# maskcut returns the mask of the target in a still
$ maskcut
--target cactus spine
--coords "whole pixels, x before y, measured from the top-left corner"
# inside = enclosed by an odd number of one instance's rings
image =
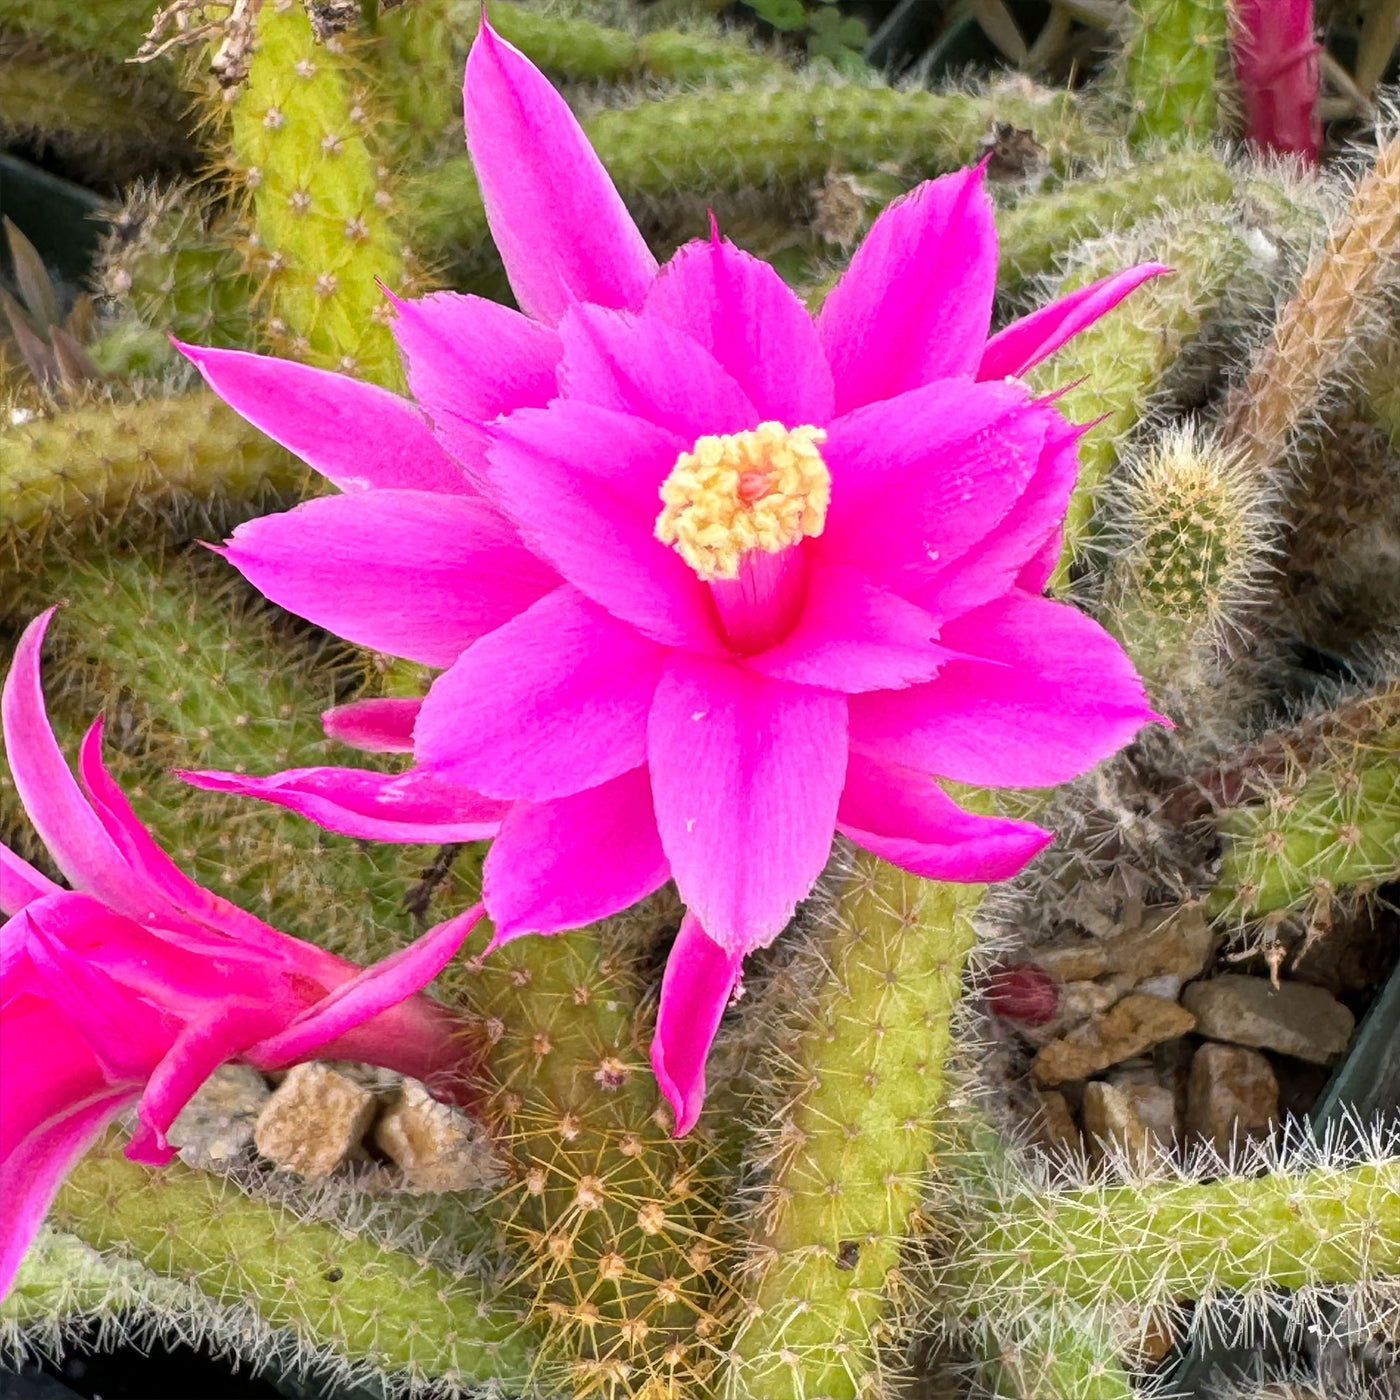
[[[700,1131],[676,1142],[644,1058],[650,1027],[638,1011],[637,935],[659,924],[658,910],[644,907],[597,931],[519,939],[448,974],[485,1023],[492,1083],[491,1112],[516,1161],[516,1177],[500,1201],[499,1218],[507,1242],[517,1252],[520,1285],[533,1300],[531,1315],[545,1331],[541,1375],[575,1395],[637,1396],[645,1400],[702,1396],[718,1339],[726,1289],[713,1145]]]
[[[779,1087],[776,1124],[759,1136],[759,1159],[767,1169],[748,1247],[744,1308],[729,1354],[723,1394],[779,1400],[866,1396],[878,1384],[879,1348],[891,1335],[889,1308],[903,1242],[921,1198],[933,1138],[932,1117],[942,1098],[950,1013],[959,996],[962,965],[973,939],[969,915],[977,890],[920,880],[862,854],[856,857],[816,953],[829,967],[784,1054],[790,1078]],[[773,1014],[765,1003],[754,1014]]]
[[[1129,32],[1125,57],[1126,79],[1132,107],[1130,139],[1136,143],[1157,139],[1175,142],[1206,139],[1214,129],[1216,114],[1216,72],[1226,53],[1226,0],[1132,0],[1127,21]]]
[[[139,1261],[165,1278],[186,1278],[207,1295],[228,1305],[247,1307],[272,1329],[289,1329],[314,1362],[344,1371],[373,1371],[420,1382],[438,1377],[459,1385],[501,1380],[521,1386],[534,1364],[532,1337],[497,1283],[386,1248],[370,1234],[352,1235],[326,1224],[301,1221],[288,1209],[247,1197],[230,1180],[187,1169],[177,1162],[156,1171],[124,1160],[111,1141],[89,1152],[68,1176],[51,1212],[55,1222],[88,1245]]]
[[[1071,385],[1057,400],[1069,419],[1087,421],[1100,414],[1106,419],[1088,434],[1080,446],[1080,476],[1067,511],[1062,552],[1052,585],[1062,589],[1089,546],[1096,500],[1114,466],[1124,437],[1141,419],[1164,370],[1194,334],[1244,258],[1243,242],[1229,229],[1211,229],[1203,216],[1190,227],[1172,223],[1153,244],[1176,275],[1157,278],[1136,292],[1131,315],[1108,316],[1069,343],[1030,375],[1033,386],[1044,392]],[[1111,248],[1114,267],[1122,264],[1122,247],[1114,240],[1107,240],[1087,266],[1069,275],[1060,291],[1087,283],[1104,270],[1097,261]]]
[[[316,45],[305,9],[293,0],[267,0],[257,15],[257,43],[246,85],[232,105],[230,129],[234,171],[251,195],[259,261],[266,276],[266,329],[271,342],[294,357],[394,386],[402,381],[378,279],[398,291],[405,282],[403,247],[389,224],[391,198],[368,140],[369,118],[348,61],[336,39]]]
[[[88,529],[108,530],[119,520],[129,527],[132,519],[220,501],[265,504],[269,495],[296,492],[310,476],[307,468],[238,417],[211,394],[200,392],[186,396],[84,406],[0,428],[0,563],[17,565],[43,536]]]

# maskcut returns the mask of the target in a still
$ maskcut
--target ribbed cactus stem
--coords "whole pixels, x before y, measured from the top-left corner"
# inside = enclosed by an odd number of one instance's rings
[[[986,1368],[994,1393],[1012,1400],[1139,1400],[1140,1393],[1128,1375],[1102,1318],[1064,1307],[1055,1313],[1009,1327]]]
[[[492,3],[487,6],[488,17],[500,33],[542,68],[574,81],[621,82],[651,78],[673,83],[698,82],[708,84],[791,77],[791,69],[781,61],[757,51],[751,44],[715,34],[665,29],[638,34],[597,24],[578,16],[545,12],[522,3]],[[469,38],[475,33],[479,10],[475,4],[457,7],[464,11],[463,36]]]
[[[1110,229],[1121,231],[1173,210],[1229,201],[1234,191],[1234,177],[1219,156],[1207,150],[1186,150],[1103,176],[1075,180],[1045,194],[1031,195],[996,216],[1000,253],[998,291],[1013,290],[1029,277],[1051,270],[1056,257],[1080,241]]]
[[[1396,687],[1390,687],[1390,725],[1373,731],[1331,736],[1310,755],[1295,753],[1281,758],[1264,800],[1224,813],[1217,823],[1225,848],[1218,883],[1209,900],[1212,911],[1254,916],[1297,907],[1317,898],[1325,905],[1335,891],[1384,881],[1400,874],[1400,721],[1394,716]]]
[[[12,567],[46,534],[90,528],[108,530],[116,523],[173,511],[187,503],[262,502],[271,494],[297,492],[311,475],[305,466],[246,423],[211,394],[201,393],[79,408],[0,428],[0,567]]]
[[[1360,336],[1376,315],[1400,255],[1400,135],[1379,150],[1376,161],[1357,186],[1343,220],[1304,273],[1297,291],[1278,316],[1272,337],[1232,399],[1222,429],[1223,438],[1243,452],[1245,470],[1264,473],[1281,459],[1298,427],[1306,424]]]
[[[1350,1285],[1395,1274],[1400,1262],[1400,1159],[1390,1158],[1345,1167],[1326,1166],[1205,1182],[1190,1180],[1043,1191],[1017,1199],[996,1200],[981,1223],[971,1224],[947,1266],[944,1283],[964,1308],[997,1317],[1012,1317],[1045,1308],[1047,1299],[1088,1308],[1124,1303],[1143,1307],[1234,1292]]]
[[[1169,431],[1135,464],[1114,503],[1121,535],[1113,552],[1115,560],[1109,583],[1111,627],[1123,640],[1139,669],[1159,679],[1195,638],[1210,634],[1231,609],[1256,591],[1267,515],[1257,481],[1239,471],[1238,461],[1212,441],[1189,430]]]
[[[8,41],[0,33],[0,141],[27,140],[76,160],[89,179],[123,183],[155,163],[188,164],[194,153],[178,121],[178,104],[169,85],[155,74],[73,54],[54,53],[33,45]],[[6,17],[0,8],[0,28]]]
[[[119,307],[127,306],[147,325],[196,344],[255,349],[252,307],[255,287],[234,244],[235,227],[191,187],[178,186],[160,191],[138,186],[117,214],[103,248],[97,281],[101,291]]]
[[[1063,550],[1052,586],[1063,587],[1090,544],[1096,500],[1118,459],[1125,437],[1147,411],[1162,375],[1220,297],[1246,254],[1243,242],[1231,228],[1203,217],[1188,224],[1172,224],[1154,244],[1155,255],[1175,270],[1173,276],[1156,278],[1135,292],[1132,306],[1105,318],[1073,340],[1032,373],[1030,382],[1041,393],[1071,385],[1056,401],[1069,419],[1084,422],[1103,418],[1080,443],[1080,474],[1065,517]],[[1106,240],[1092,263],[1069,274],[1060,288],[1065,292],[1123,264],[1123,248],[1114,240]]]
[[[992,96],[872,87],[814,86],[675,94],[626,109],[604,109],[584,118],[584,130],[625,198],[637,205],[698,188],[715,195],[818,181],[833,167],[866,170],[894,162],[916,174],[932,174],[976,160],[981,142],[998,120],[1031,130],[1055,163],[1093,153],[1097,140],[1083,127],[1069,93],[1034,101],[1005,90]],[[487,229],[479,192],[466,156],[446,160],[409,198],[415,237],[427,251],[471,253],[487,243]]]
[[[1136,143],[1152,140],[1176,142],[1207,140],[1214,129],[1216,114],[1216,74],[1225,54],[1227,21],[1226,0],[1131,0],[1127,21],[1128,37],[1125,59],[1126,77],[1132,108],[1130,139]]]
[[[368,142],[369,118],[339,39],[316,44],[306,12],[298,0],[267,0],[257,15],[257,42],[246,84],[232,105],[230,129],[234,175],[251,194],[260,271],[266,274],[266,331],[281,351],[314,364],[339,369],[393,387],[402,382],[388,322],[387,304],[376,279],[397,290],[405,283],[403,248],[389,221],[392,199],[384,183],[384,174]]]
[[[0,23],[4,28],[66,48],[100,55],[118,62],[124,62],[134,56],[149,26],[156,7],[148,0],[102,0],[99,5],[75,4],[70,0],[5,0],[0,6]]]
[[[785,1080],[775,1088],[776,1122],[760,1138],[759,1158],[769,1168],[752,1224],[744,1279],[745,1303],[730,1349],[723,1394],[784,1400],[866,1396],[877,1382],[880,1348],[896,1326],[891,1307],[901,1249],[922,1194],[933,1137],[933,1116],[942,1100],[950,1014],[960,995],[962,964],[974,939],[969,916],[977,890],[924,881],[862,854],[855,857],[835,908],[823,923],[815,952],[829,967],[782,1058]]]
[[[461,1386],[497,1381],[520,1386],[534,1363],[534,1340],[516,1302],[500,1284],[386,1247],[370,1233],[353,1234],[325,1224],[299,1220],[289,1208],[249,1198],[228,1178],[192,1171],[177,1163],[155,1170],[125,1160],[111,1138],[73,1167],[50,1212],[55,1223],[90,1246],[141,1262],[162,1277],[186,1279],[225,1306],[250,1308],[266,1325],[291,1331],[305,1349],[389,1374],[390,1381],[444,1379]]]
[[[667,915],[645,906],[601,931],[519,939],[449,972],[461,995],[482,1018],[490,1045],[491,1110],[515,1160],[515,1176],[500,1205],[499,1218],[537,1322],[545,1331],[542,1378],[572,1396],[701,1397],[721,1327],[726,1264],[715,1231],[719,1208],[713,1145],[701,1130],[676,1142],[645,1058],[650,1028],[639,1015],[640,974],[637,946]]]

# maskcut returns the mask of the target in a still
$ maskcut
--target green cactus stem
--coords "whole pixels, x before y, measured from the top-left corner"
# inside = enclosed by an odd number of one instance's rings
[[[309,469],[250,426],[209,393],[199,393],[127,403],[98,403],[0,428],[0,568],[16,568],[44,537],[88,530],[112,534],[190,506],[203,507],[215,502],[267,504],[271,496],[296,494],[310,478]]]
[[[257,269],[266,276],[264,329],[275,348],[307,362],[356,374],[393,388],[401,385],[401,372],[388,325],[389,307],[375,279],[398,291],[405,285],[404,250],[388,219],[393,200],[369,140],[369,118],[355,75],[338,39],[316,44],[305,8],[291,0],[268,0],[257,13],[257,42],[246,83],[231,106],[230,123],[232,177],[251,195]]]
[[[1203,210],[1186,219],[1174,220],[1159,229],[1139,231],[1152,255],[1173,269],[1173,275],[1155,278],[1135,292],[1131,306],[1107,317],[1075,338],[1030,375],[1030,383],[1042,393],[1070,385],[1057,401],[1069,419],[1082,422],[1104,417],[1080,443],[1080,475],[1066,514],[1062,554],[1051,586],[1062,590],[1090,548],[1096,501],[1116,463],[1125,437],[1148,410],[1163,374],[1218,301],[1247,254],[1243,241],[1228,223]],[[1125,249],[1117,239],[1094,245],[1096,255],[1062,281],[1060,292],[1067,292],[1125,264]]]
[[[1218,882],[1207,906],[1215,913],[1252,917],[1298,908],[1316,900],[1325,908],[1334,893],[1352,887],[1372,885],[1400,875],[1400,725],[1395,716],[1394,686],[1390,688],[1390,726],[1368,732],[1330,735],[1309,754],[1296,749],[1279,755],[1272,773],[1262,770],[1254,785],[1267,787],[1265,799],[1224,812],[1217,823],[1225,851]]]
[[[670,1138],[670,1121],[645,1058],[651,1019],[639,1011],[642,971],[638,954],[677,913],[673,905],[655,899],[593,931],[517,939],[485,957],[458,963],[446,973],[446,985],[481,1016],[489,1045],[490,1109],[516,1163],[515,1181],[505,1190],[497,1211],[507,1243],[517,1252],[520,1285],[533,1300],[531,1316],[545,1332],[540,1374],[577,1396],[702,1397],[722,1330],[727,1285],[723,1242],[715,1235],[719,1209],[715,1148],[702,1125],[683,1141]]]
[[[1225,62],[1227,17],[1225,0],[1131,0],[1127,19],[1128,35],[1124,64],[1132,115],[1129,138],[1136,144],[1156,139],[1174,143],[1208,140],[1216,124],[1216,71]]]
[[[1183,1180],[1045,1190],[988,1203],[986,1216],[969,1218],[944,1270],[943,1281],[961,1307],[985,1317],[1023,1319],[1047,1308],[1047,1299],[1092,1310],[1126,1303],[1141,1308],[1239,1293],[1351,1285],[1400,1272],[1400,1158],[1382,1158],[1348,1166],[1326,1165],[1211,1181]]]
[[[894,162],[917,175],[934,174],[975,160],[983,139],[1000,120],[1031,129],[1055,165],[1094,155],[1099,143],[1084,127],[1069,93],[1033,99],[1006,89],[987,95],[826,85],[677,94],[625,109],[604,109],[584,118],[584,130],[627,201],[638,208],[694,188],[715,196],[819,181],[832,167],[866,170]],[[416,239],[434,255],[477,256],[488,238],[483,207],[468,159],[461,155],[439,165],[417,190],[406,192]]]
[[[1242,472],[1232,455],[1189,429],[1167,432],[1135,464],[1114,500],[1116,541],[1106,616],[1138,667],[1153,679],[1161,679],[1196,639],[1214,637],[1223,619],[1258,590],[1268,512],[1258,481]]]
[[[978,890],[924,881],[860,854],[855,860],[814,954],[829,966],[793,1039],[781,1048],[786,1074],[772,1096],[781,1105],[758,1139],[757,1156],[767,1167],[744,1268],[745,1305],[732,1341],[722,1390],[726,1396],[789,1400],[866,1396],[880,1371],[880,1348],[895,1326],[890,1300],[897,1289],[900,1252],[922,1194],[933,1137],[932,1118],[944,1091],[943,1065],[949,1039],[949,1015],[960,994],[962,964],[974,940],[969,914]]]
[[[1051,270],[1057,257],[1078,242],[1108,232],[1119,232],[1176,210],[1229,201],[1234,191],[1234,175],[1214,151],[1186,150],[1104,175],[1075,180],[1045,194],[1031,195],[997,214],[1000,255],[997,290],[1002,293],[1013,292],[1028,278]]]
[[[1140,1394],[1124,1368],[1119,1351],[1100,1318],[1065,1307],[1052,1316],[1010,1327],[1006,1336],[1000,1338],[985,1370],[994,1393],[1012,1400],[1139,1400]]]
[[[251,1309],[261,1324],[291,1332],[312,1363],[386,1374],[389,1382],[446,1380],[458,1386],[494,1382],[522,1388],[534,1364],[534,1338],[511,1294],[493,1281],[388,1248],[370,1233],[350,1234],[325,1224],[300,1220],[290,1209],[248,1197],[228,1178],[192,1171],[177,1162],[155,1170],[125,1160],[110,1137],[73,1167],[50,1212],[55,1224],[90,1247],[141,1263],[160,1277],[185,1280],[226,1307]]]
[[[154,165],[172,168],[190,165],[195,154],[179,120],[179,104],[170,85],[155,74],[77,55],[51,52],[35,45],[5,38],[0,28],[0,141],[56,153],[75,165],[90,182],[121,185]]]
[[[151,0],[102,0],[101,5],[75,4],[68,0],[0,0],[0,28],[20,33],[59,47],[100,56],[122,64],[135,55],[147,31],[156,7]]]
[[[116,214],[101,253],[97,284],[118,310],[128,309],[145,325],[192,343],[247,349],[256,348],[252,307],[255,286],[234,246],[234,223],[191,187],[182,185],[169,188],[135,187]]]

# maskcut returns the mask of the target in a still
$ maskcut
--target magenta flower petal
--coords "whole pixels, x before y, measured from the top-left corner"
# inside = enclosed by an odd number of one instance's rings
[[[708,242],[695,241],[682,247],[663,268],[646,301],[644,314],[664,321],[706,349],[741,386],[763,420],[777,420],[789,427],[826,424],[834,415],[834,385],[831,370],[811,318],[802,303],[770,265],[742,251],[716,233]]]
[[[908,690],[853,697],[850,702],[851,745],[890,764],[905,766],[963,782],[1001,786],[1048,786],[1076,777],[1127,743],[1143,725],[1156,719],[1145,700],[1142,683],[1119,645],[1095,622],[1068,605],[1012,593],[943,627],[943,642],[989,659],[951,661],[934,681]]]
[[[470,495],[474,489],[463,470],[439,445],[421,411],[413,403],[372,384],[289,360],[241,351],[174,343],[197,366],[210,388],[244,418],[346,492],[375,488],[407,488]]]
[[[590,405],[561,401],[544,410],[521,410],[496,427],[488,467],[491,484],[504,510],[524,526],[527,543],[582,593],[656,642],[711,652],[721,651],[713,602],[705,586],[677,553],[654,538],[654,525],[660,510],[659,487],[678,457],[690,444],[651,423]]]
[[[817,326],[835,377],[838,414],[909,391],[940,378],[973,375],[981,358],[990,322],[998,251],[990,201],[983,187],[981,166],[951,173],[921,185],[881,213],[822,307]]]
[[[362,751],[375,753],[412,752],[414,726],[423,701],[419,698],[384,697],[366,699],[331,708],[321,714],[323,729],[329,738]]]
[[[19,640],[0,700],[7,754],[15,787],[31,820],[63,874],[77,888],[92,894],[117,911],[139,920],[168,905],[148,883],[136,875],[82,793],[58,747],[48,723],[39,678],[39,660],[44,632],[54,610],[50,609],[29,624]]]
[[[1012,508],[975,547],[936,568],[926,582],[910,592],[911,599],[936,616],[953,617],[1000,598],[1014,587],[1039,594],[1057,562],[1062,520],[1079,471],[1077,444],[1087,427],[1064,423],[1054,411],[1041,407],[1047,430],[1036,472]]]
[[[858,752],[851,752],[836,828],[858,845],[897,866],[929,879],[971,883],[1005,879],[1015,874],[1054,838],[1052,833],[1030,824],[972,814],[958,807],[929,775],[886,764]]]
[[[137,1106],[137,1126],[125,1151],[130,1160],[164,1166],[175,1154],[165,1133],[192,1096],[219,1065],[242,1054],[252,1044],[286,1021],[286,1008],[263,1004],[241,996],[227,996],[207,1006],[201,1016],[186,1023],[150,1074]]]
[[[483,897],[497,928],[492,947],[527,932],[551,933],[591,923],[636,903],[664,883],[671,874],[657,831],[647,770],[639,768],[594,788],[549,802],[517,804],[508,815],[486,858],[483,876]]]
[[[1104,278],[1072,293],[1014,322],[987,341],[976,375],[978,380],[992,380],[1021,375],[1110,311],[1125,297],[1148,279],[1172,271],[1163,264],[1145,263]]]
[[[282,806],[331,831],[358,838],[401,843],[444,843],[484,839],[494,836],[509,805],[443,782],[424,769],[412,768],[403,773],[389,774],[350,768],[318,767],[287,770],[263,777],[216,771],[177,771],[179,778],[201,789],[257,798]]]
[[[396,1006],[426,986],[446,965],[481,918],[485,909],[479,904],[436,926],[412,943],[357,974],[310,1007],[279,1032],[248,1047],[247,1055],[251,1062],[268,1071],[310,1056],[349,1034],[368,1020]]]
[[[466,65],[464,100],[467,143],[479,182],[489,224],[519,306],[528,314],[553,325],[571,304],[580,301],[633,310],[641,305],[657,266],[614,186],[563,99],[524,55],[496,34],[484,17]]]
[[[510,622],[473,644],[431,687],[415,729],[416,760],[440,778],[491,795],[538,801],[589,789],[645,763],[647,716],[666,652],[571,588],[563,587],[545,597]]]
[[[848,693],[899,688],[931,679],[946,661],[957,654],[937,644],[938,622],[922,609],[872,582],[861,570],[841,565],[813,565],[809,576],[805,608],[794,629],[776,646],[747,658],[747,665],[773,679]]]
[[[0,1215],[0,1297],[6,1296],[25,1255],[66,1173],[108,1127],[139,1095],[139,1086],[102,1087],[87,1098],[69,1103],[61,1113],[18,1142],[0,1141],[0,1197],[7,1203]]]
[[[636,316],[582,304],[571,309],[559,326],[564,349],[559,375],[561,389],[570,400],[620,412],[654,424],[677,435],[688,448],[700,435],[735,432],[754,427],[760,420],[759,413],[734,377],[707,349],[657,316]]]
[[[15,914],[30,902],[61,891],[62,888],[0,842],[0,913],[7,916]]]
[[[713,939],[735,954],[771,942],[812,887],[828,856],[846,763],[846,700],[841,696],[772,680],[734,664],[676,653],[667,661],[649,720],[648,750],[660,837],[682,897]]]
[[[687,1135],[698,1119],[706,1092],[705,1064],[723,1013],[741,976],[742,955],[730,952],[708,937],[696,916],[687,913],[669,955],[663,977],[650,1059],[659,1086],[675,1116],[674,1137]]]
[[[859,566],[877,581],[909,594],[974,547],[1008,514],[1037,471],[1053,410],[1028,404],[1024,389],[1001,383],[976,385],[963,381],[945,381],[863,409],[833,423],[822,451],[833,476],[833,499],[824,534],[805,543],[814,560]]]
[[[483,425],[504,413],[523,406],[543,406],[555,396],[557,366],[562,350],[555,331],[514,310],[483,298],[451,292],[437,292],[419,299],[403,300],[389,296],[397,314],[393,327],[413,397],[427,413],[439,442],[474,475],[483,467],[488,438]]]
[[[385,490],[313,499],[284,514],[261,517],[238,527],[222,552],[266,597],[292,612],[361,645],[433,666],[449,666],[476,638],[496,628],[558,584],[551,570],[523,548],[511,527],[484,501],[415,491]]]

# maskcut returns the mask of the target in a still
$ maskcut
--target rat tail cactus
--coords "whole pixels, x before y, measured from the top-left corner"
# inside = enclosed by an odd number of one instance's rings
[[[509,1400],[891,1400],[908,1395],[1133,1400],[1196,1386],[1173,1352],[1277,1329],[1285,1355],[1193,1396],[1362,1400],[1396,1359],[1400,1149],[1388,1122],[1287,1120],[1339,1056],[1287,1008],[1324,1002],[1370,1056],[1395,1012],[1387,918],[1400,870],[1395,593],[1400,151],[1384,113],[1394,0],[1335,6],[1146,0],[1035,6],[924,6],[935,45],[897,86],[833,47],[846,16],[766,0],[751,7],[775,33],[832,39],[811,61],[681,4],[313,0],[0,0],[0,131],[12,261],[0,269],[0,610],[6,753],[0,768],[0,1043],[32,1069],[0,1086],[1,1247],[0,1361],[121,1338],[202,1344],[277,1385]],[[333,1120],[295,1095],[312,1079],[348,1096],[339,1166],[307,1167]],[[53,170],[92,184],[105,226],[64,239]],[[909,7],[898,7],[870,51],[920,58]],[[985,41],[1025,72],[947,80]],[[234,1147],[208,1152],[171,1120],[184,1104]],[[1243,987],[1254,1010],[1231,1025],[1206,1007]],[[1320,1104],[1360,1093],[1349,1061]]]

